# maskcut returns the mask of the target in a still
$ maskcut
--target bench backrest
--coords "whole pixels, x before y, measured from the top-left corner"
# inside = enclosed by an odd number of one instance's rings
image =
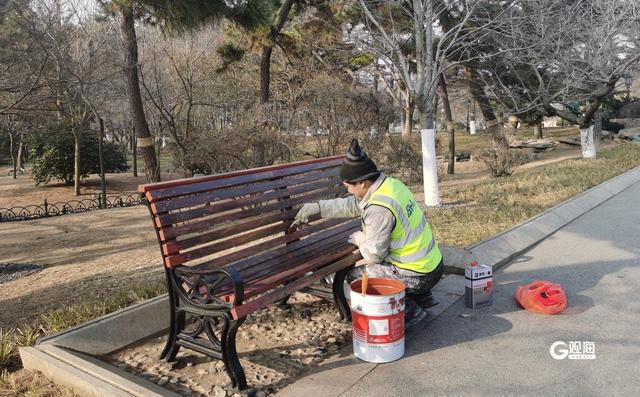
[[[338,172],[343,156],[325,158],[214,175],[143,185],[139,187],[149,204],[162,249],[165,266],[198,265],[213,268],[221,267],[243,260],[272,248],[292,244],[302,238],[313,238],[313,234],[340,224],[335,220],[324,220],[291,233],[289,227],[300,206],[304,203],[346,195],[346,190],[339,179]]]

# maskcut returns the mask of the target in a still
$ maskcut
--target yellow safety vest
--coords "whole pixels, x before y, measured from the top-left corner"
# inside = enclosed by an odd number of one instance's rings
[[[434,270],[443,258],[428,223],[426,216],[418,205],[411,191],[401,181],[387,176],[377,190],[371,195],[366,204],[365,209],[371,205],[379,205],[388,209],[393,213],[396,221],[395,226],[391,234],[389,251],[386,260],[399,268],[405,269],[420,273],[428,273]]]

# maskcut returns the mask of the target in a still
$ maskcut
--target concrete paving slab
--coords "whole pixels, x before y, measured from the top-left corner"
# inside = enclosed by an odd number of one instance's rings
[[[492,265],[492,266],[497,267],[520,252],[508,242],[507,242],[503,236],[498,236],[498,237],[485,241],[481,244],[469,249],[472,255],[479,263]]]

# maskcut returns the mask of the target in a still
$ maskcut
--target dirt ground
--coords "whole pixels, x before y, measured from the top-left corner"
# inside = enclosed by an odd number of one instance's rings
[[[294,381],[308,368],[312,368],[328,358],[335,357],[351,356],[351,324],[340,322],[333,304],[316,297],[301,293],[295,293],[284,306],[273,305],[250,315],[239,329],[237,336],[237,350],[249,384],[259,390],[259,395],[269,395]],[[186,349],[181,349],[174,363],[162,363],[157,360],[168,336],[162,335],[108,356],[106,361],[184,396],[240,396],[232,387],[222,362]]]
[[[2,284],[0,291],[0,327],[12,327],[31,322],[48,311],[91,299],[99,300],[131,283],[153,282],[161,279],[163,274],[160,255],[155,234],[146,206],[106,210],[28,221],[0,223],[0,262],[42,264],[44,269],[25,277]]]

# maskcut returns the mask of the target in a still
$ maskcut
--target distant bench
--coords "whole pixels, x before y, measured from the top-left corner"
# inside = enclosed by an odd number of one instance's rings
[[[337,174],[343,156],[325,158],[189,179],[142,185],[138,189],[145,195],[162,252],[171,308],[170,331],[161,359],[173,361],[181,346],[222,360],[233,385],[241,390],[247,387],[245,374],[236,351],[236,333],[246,316],[286,297],[334,273],[333,297],[342,319],[347,319],[351,316],[343,291],[345,275],[361,257],[355,247],[347,242],[348,236],[360,227],[359,221],[351,219],[327,220],[313,218],[310,224],[296,230],[288,230],[301,204],[308,202],[345,195],[346,191]]]

